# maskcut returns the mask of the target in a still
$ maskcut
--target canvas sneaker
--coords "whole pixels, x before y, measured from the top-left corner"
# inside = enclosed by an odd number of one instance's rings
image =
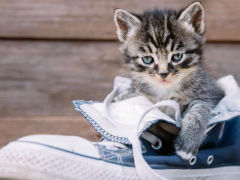
[[[135,168],[131,147],[126,146],[122,144],[106,141],[92,143],[83,138],[71,136],[45,135],[33,135],[21,138],[16,141],[12,142],[3,148],[0,152],[0,179],[25,180],[113,180],[138,180],[139,178]],[[149,142],[142,140],[145,147],[143,156],[147,162],[154,170],[159,175],[168,179],[214,179],[218,180],[233,179],[235,180],[240,179],[239,142],[237,147],[225,147],[212,149],[200,150],[197,156],[190,159],[189,161],[183,160],[176,155],[160,156],[162,150],[155,150]],[[236,119],[226,126],[232,126],[234,121],[240,121]]]

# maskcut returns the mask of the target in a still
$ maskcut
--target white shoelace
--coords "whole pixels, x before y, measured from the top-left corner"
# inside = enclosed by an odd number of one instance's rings
[[[164,106],[169,106],[175,109],[176,114],[175,115],[175,119],[178,120],[180,119],[180,110],[179,105],[175,101],[169,100],[159,102],[154,105],[146,111],[143,114],[138,122],[138,123],[126,127],[121,124],[118,123],[111,118],[108,111],[108,108],[113,99],[118,95],[128,88],[128,86],[120,85],[122,86],[117,87],[108,95],[104,101],[104,111],[106,116],[109,121],[109,123],[111,123],[122,132],[122,134],[128,138],[132,145],[132,149],[134,158],[135,167],[138,174],[139,179],[144,180],[166,180],[166,178],[157,173],[147,164],[142,155],[142,150],[138,132],[140,124],[146,115],[152,110],[159,107]]]
[[[127,150],[131,149],[127,146],[123,144],[116,142],[111,141],[105,138],[102,138],[99,142],[95,142],[92,144],[97,144],[102,145],[106,147],[111,148],[112,150],[116,150],[123,149]],[[162,143],[161,139],[160,139],[151,133],[149,132],[144,132],[144,135],[143,133],[142,138],[149,142],[152,146],[153,148],[157,150],[161,148]],[[142,149],[142,151],[146,150],[145,146],[141,143]]]
[[[135,167],[138,174],[139,179],[142,180],[166,180],[168,179],[164,177],[159,174],[155,171],[147,164],[142,155],[142,149],[141,142],[139,139],[139,127],[141,123],[147,114],[154,109],[163,106],[167,106],[171,107],[176,110],[175,111],[175,120],[180,124],[181,117],[180,112],[180,108],[178,103],[172,100],[167,100],[159,102],[155,104],[143,113],[143,114],[137,123],[133,125],[125,126],[115,121],[110,116],[108,110],[108,108],[114,98],[129,88],[129,84],[125,83],[122,84],[114,88],[114,90],[108,95],[104,101],[104,107],[103,107],[106,118],[110,121],[108,122],[112,124],[121,131],[124,136],[128,138],[132,145],[132,149],[133,153]],[[118,145],[121,143],[117,143],[111,142],[112,146],[121,147],[119,148],[124,148],[124,145]],[[204,132],[206,133],[212,129],[215,125],[208,127],[208,129]],[[103,144],[109,145],[109,142],[100,142]]]

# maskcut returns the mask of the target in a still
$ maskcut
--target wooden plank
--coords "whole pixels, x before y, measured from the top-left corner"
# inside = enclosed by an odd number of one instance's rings
[[[51,134],[60,135],[79,136],[87,139],[91,141],[99,141],[100,136],[87,121],[82,116],[76,117],[66,117],[62,116],[60,117],[10,117],[0,118],[0,130],[1,134],[0,139],[0,148],[4,146],[8,143],[17,139],[24,136],[38,134]]]
[[[83,42],[27,41],[0,41],[0,52],[1,56],[0,65],[0,97],[1,101],[0,108],[0,116],[34,116],[39,115],[44,116],[61,115],[65,116],[72,115],[77,115],[71,103],[74,99],[97,100],[101,101],[112,89],[112,82],[115,76],[122,73],[120,53],[118,51],[118,44],[114,42]]]
[[[192,2],[192,0],[150,0],[146,1],[130,0],[110,0],[80,0],[43,0],[39,1],[35,0],[0,0],[0,37],[5,38],[46,38],[53,39],[57,38],[62,39],[75,39],[116,40],[116,29],[113,20],[113,13],[115,8],[121,8],[135,12],[141,12],[145,9],[151,9],[156,7],[161,9],[168,8],[181,8]],[[240,21],[239,0],[201,0],[205,8],[205,15],[208,41],[240,41]]]
[[[207,68],[210,73],[211,74],[216,78],[220,78],[227,75],[232,74],[240,86],[240,44],[236,43],[233,44],[229,43],[210,43],[205,46],[205,59]]]
[[[118,48],[119,44],[115,42],[88,42],[66,41],[16,41],[2,40],[0,43],[0,52],[1,56],[0,65],[0,117],[16,116],[79,116],[71,104],[71,100],[76,99],[93,100],[102,101],[105,97],[112,89],[112,82],[115,76],[127,74],[123,65],[123,60]],[[240,84],[240,44],[236,43],[210,43],[205,46],[207,64],[209,64],[210,72],[217,78],[230,74],[233,74]]]

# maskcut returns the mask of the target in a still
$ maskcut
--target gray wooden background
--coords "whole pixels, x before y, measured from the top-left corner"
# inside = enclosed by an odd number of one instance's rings
[[[0,0],[0,7],[0,132],[0,147],[15,139],[25,135],[34,134],[60,134],[81,136],[94,141],[99,138],[92,128],[71,105],[72,99],[96,100],[101,101],[112,90],[112,81],[116,75],[124,75],[123,59],[118,49],[119,45],[117,39],[113,16],[114,9],[121,8],[135,12],[140,12],[145,9],[157,8],[180,8],[192,2],[191,0],[150,0],[146,1],[128,0],[45,0]],[[205,9],[206,31],[207,43],[205,47],[205,57],[212,75],[217,78],[230,74],[234,75],[237,81],[240,82],[240,5],[238,0],[202,0]]]

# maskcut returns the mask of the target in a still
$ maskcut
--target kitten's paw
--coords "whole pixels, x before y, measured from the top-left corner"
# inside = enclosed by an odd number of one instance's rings
[[[176,154],[182,158],[183,159],[188,160],[194,155],[192,153],[188,153],[180,150],[181,151],[176,151]]]
[[[192,156],[196,155],[199,147],[201,143],[202,142],[198,139],[202,139],[200,137],[197,139],[192,138],[194,137],[190,137],[182,136],[180,133],[179,135],[176,139],[174,144],[177,155],[181,157],[182,159],[189,160]]]

